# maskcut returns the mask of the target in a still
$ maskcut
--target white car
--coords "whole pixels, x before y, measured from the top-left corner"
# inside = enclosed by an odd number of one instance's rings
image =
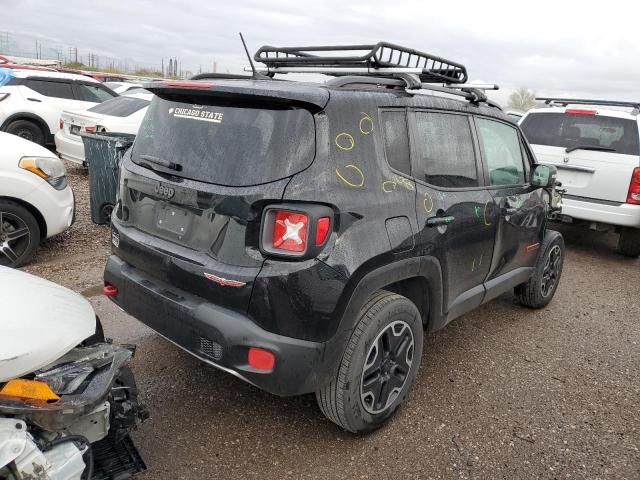
[[[97,80],[83,75],[37,70],[24,70],[0,68],[0,130],[20,136],[26,139],[42,145],[52,144],[54,135],[58,132],[60,116],[63,110],[86,109],[118,95]]]
[[[15,135],[0,132],[0,266],[19,267],[29,260],[42,240],[60,233],[70,227],[74,219],[74,195],[68,183],[64,163],[51,152],[43,147]]]
[[[154,95],[142,89],[136,89],[118,97],[106,101],[87,110],[81,111],[63,111],[60,121],[60,129],[55,136],[56,149],[61,158],[76,163],[86,165],[83,141],[79,134],[85,132],[91,133],[110,132],[137,134],[139,127]]]
[[[558,179],[566,190],[559,220],[570,223],[583,223],[596,230],[616,230],[619,234],[618,251],[625,255],[635,257],[640,256],[640,139],[639,118],[640,102],[623,102],[542,98],[548,106],[530,110],[519,122],[532,147],[539,162],[554,165],[558,168]]]
[[[129,82],[109,81],[107,82],[103,82],[103,84],[111,89],[115,92],[121,95],[131,90],[135,89],[142,88],[142,84]]]

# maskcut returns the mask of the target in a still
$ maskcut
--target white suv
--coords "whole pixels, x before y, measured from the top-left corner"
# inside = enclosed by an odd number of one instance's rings
[[[640,256],[640,144],[639,123],[640,103],[542,98],[547,106],[530,110],[519,122],[534,151],[539,162],[554,165],[558,168],[558,179],[566,190],[563,200],[562,214],[556,219],[568,223],[586,223],[591,229],[603,230],[614,229],[620,234],[618,246],[619,253],[634,257]]]
[[[95,79],[83,75],[35,70],[24,70],[0,68],[0,130],[17,135],[41,145],[52,144],[55,133],[59,130],[59,124],[62,111],[77,109],[84,110],[118,95]]]

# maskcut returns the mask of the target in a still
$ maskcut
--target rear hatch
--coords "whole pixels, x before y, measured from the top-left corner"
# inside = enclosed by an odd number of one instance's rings
[[[159,88],[142,124],[133,147],[123,164],[120,198],[123,233],[130,233],[130,241],[121,242],[118,253],[124,260],[153,277],[211,301],[239,311],[246,311],[253,283],[264,261],[258,247],[262,209],[267,204],[279,201],[291,176],[309,166],[315,158],[315,126],[313,114],[327,98],[312,97],[306,104],[285,91],[278,96],[268,98],[252,85],[203,92],[192,88]]]
[[[573,108],[569,106],[563,111],[556,110],[547,112],[541,111],[529,113],[521,125],[540,162],[555,165],[558,169],[558,178],[567,190],[567,196],[573,196],[618,202],[625,202],[634,168],[640,166],[640,151],[638,127],[636,117],[622,111],[605,114],[596,108],[588,107]]]

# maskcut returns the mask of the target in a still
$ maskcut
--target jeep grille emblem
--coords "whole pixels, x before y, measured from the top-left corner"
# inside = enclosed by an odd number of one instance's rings
[[[175,193],[175,192],[174,188],[159,183],[154,186],[154,192],[158,195],[163,197],[167,199],[172,199]]]

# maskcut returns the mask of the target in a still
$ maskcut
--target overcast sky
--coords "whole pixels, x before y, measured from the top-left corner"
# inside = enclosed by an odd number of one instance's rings
[[[498,83],[504,88],[500,100],[514,87],[528,87],[540,95],[564,95],[636,100],[640,97],[640,46],[638,24],[639,5],[630,1],[575,2],[538,0],[533,2],[452,0],[436,2],[422,1],[367,1],[219,0],[105,0],[94,2],[75,0],[0,0],[0,31],[6,30],[13,34],[39,38],[45,43],[76,46],[101,55],[159,65],[161,57],[177,56],[186,69],[207,71],[216,60],[220,71],[238,72],[247,63],[236,32],[244,32],[252,55],[261,44],[286,45],[369,43],[385,40],[433,53],[466,64],[471,80]]]

